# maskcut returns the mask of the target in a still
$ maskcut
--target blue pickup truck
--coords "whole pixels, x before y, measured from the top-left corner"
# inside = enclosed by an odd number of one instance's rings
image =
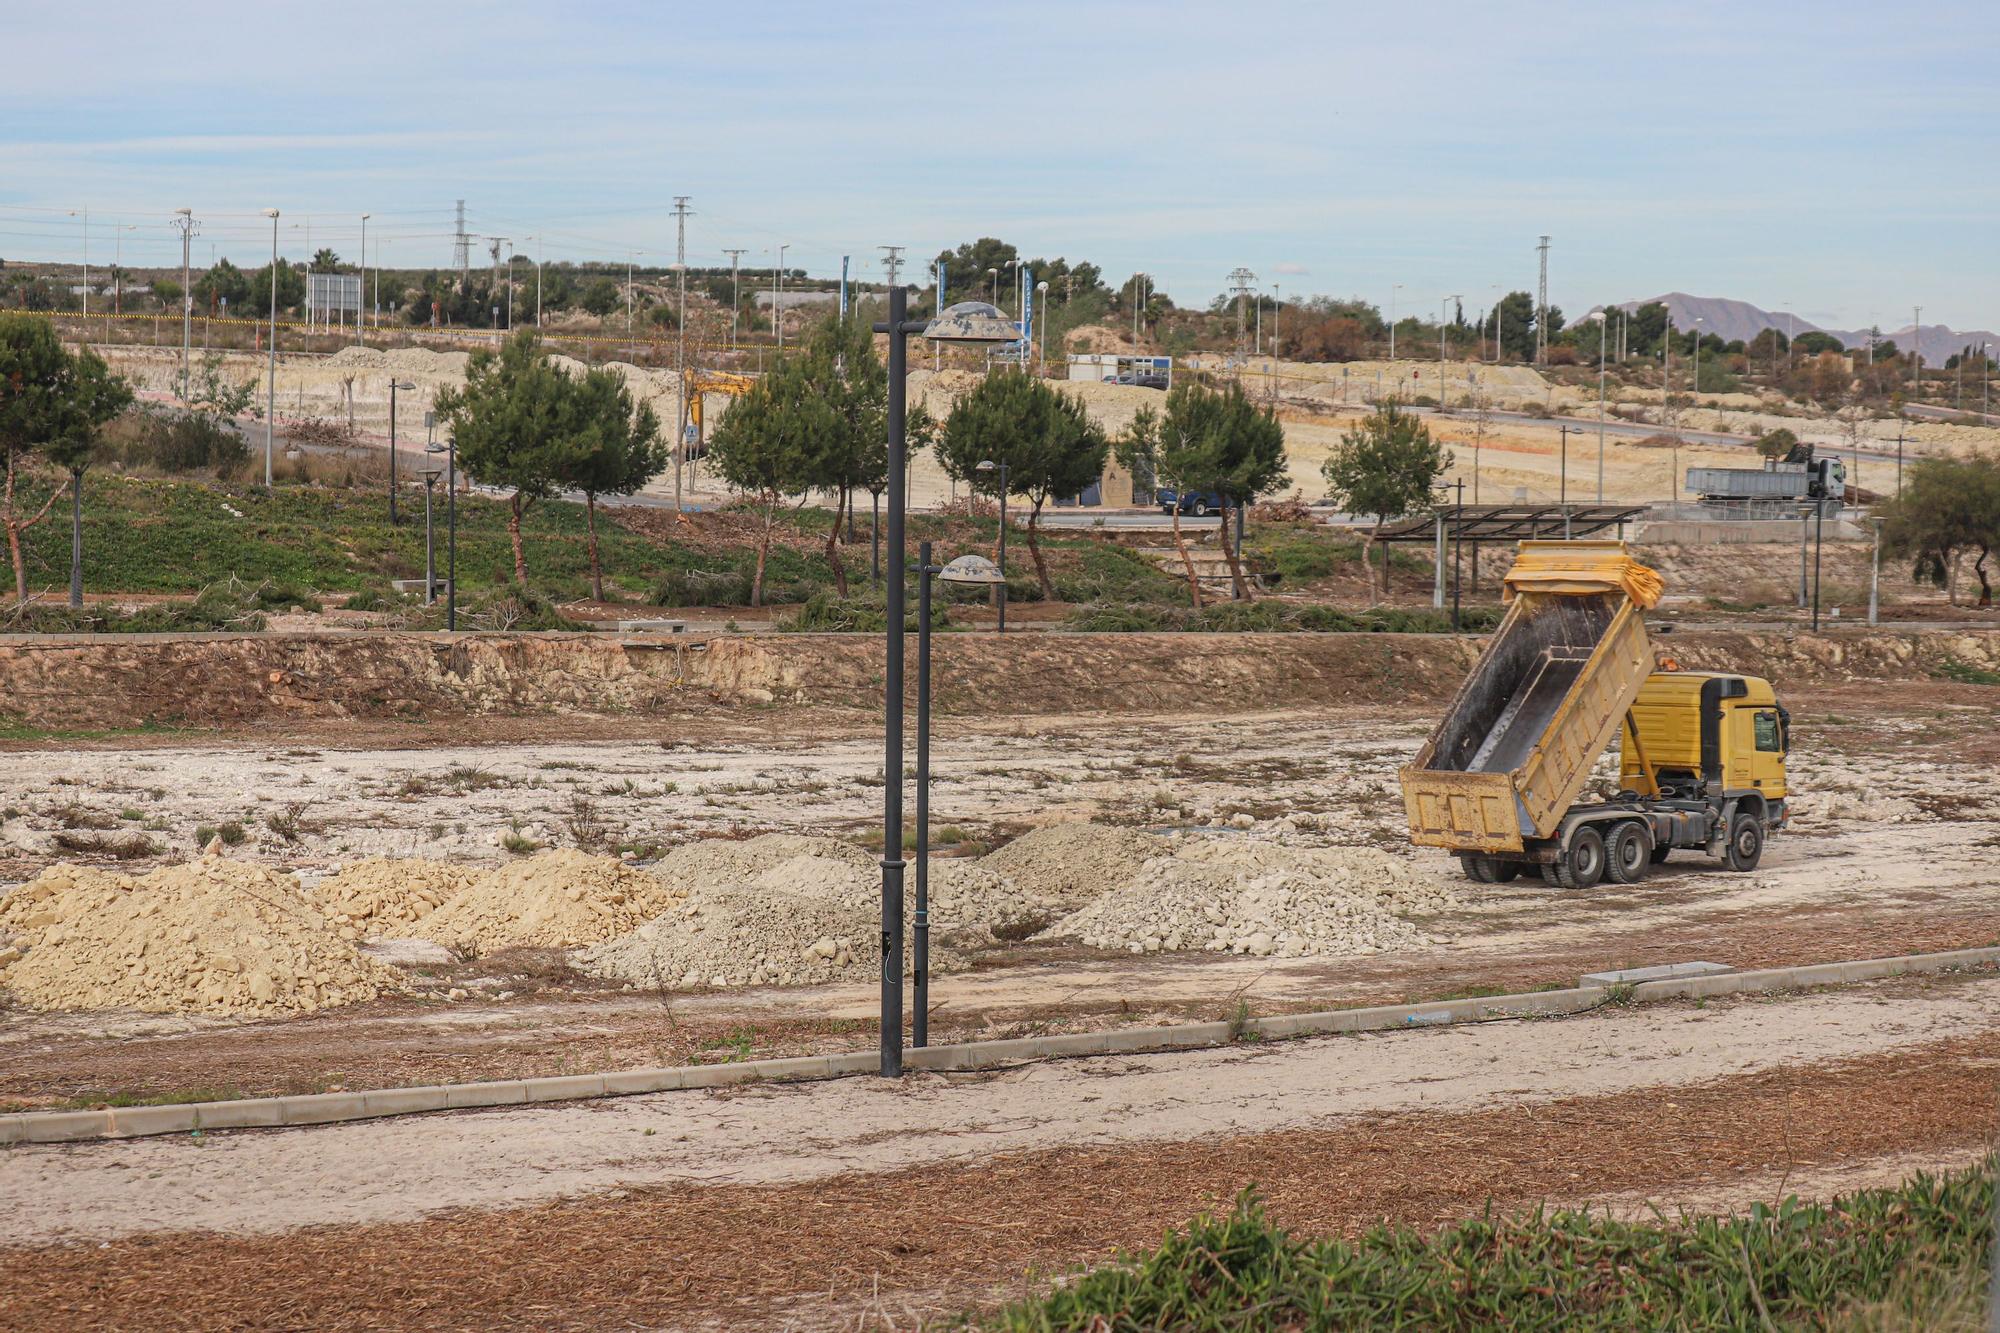
[[[1221,512],[1224,502],[1218,492],[1210,490],[1179,492],[1172,488],[1161,488],[1156,491],[1156,500],[1163,513],[1172,514],[1178,508],[1180,514],[1203,518],[1212,512]]]

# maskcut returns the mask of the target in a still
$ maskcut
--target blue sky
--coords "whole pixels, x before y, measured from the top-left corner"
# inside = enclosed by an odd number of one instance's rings
[[[1499,289],[1533,288],[1536,235],[1551,234],[1551,299],[1570,310],[1671,289],[1748,300],[1839,327],[1906,324],[1911,305],[1956,328],[2000,325],[2000,267],[1993,262],[2000,151],[2000,10],[1947,2],[1915,11],[1842,3],[1757,5],[1124,3],[741,4],[147,4],[16,5],[4,21],[7,75],[0,83],[0,256],[81,259],[81,207],[91,208],[91,261],[179,257],[166,217],[185,203],[203,220],[196,248],[254,262],[270,247],[261,207],[282,208],[281,250],[357,252],[362,211],[384,263],[447,265],[452,201],[465,197],[474,232],[544,240],[548,257],[673,256],[672,196],[691,195],[690,262],[718,264],[729,245],[755,266],[786,242],[790,261],[829,275],[851,253],[863,277],[880,277],[877,245],[902,244],[919,259],[978,234],[999,234],[1031,254],[1094,259],[1116,280],[1143,268],[1179,301],[1206,301],[1241,264],[1284,291],[1353,295],[1432,310],[1451,292],[1477,310]]]

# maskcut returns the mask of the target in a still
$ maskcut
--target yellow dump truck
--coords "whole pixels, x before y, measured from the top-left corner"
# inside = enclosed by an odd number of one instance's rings
[[[1504,585],[1510,610],[1427,742],[1400,775],[1413,843],[1455,851],[1467,876],[1479,882],[1504,882],[1532,866],[1551,884],[1576,889],[1601,881],[1635,882],[1676,848],[1704,851],[1742,872],[1757,866],[1767,835],[1785,825],[1789,717],[1767,681],[1752,676],[1657,669],[1643,617],[1663,591],[1659,576],[1630,557],[1621,541],[1524,542]],[[1578,802],[1595,764],[1616,735],[1620,737],[1620,792],[1609,800]]]

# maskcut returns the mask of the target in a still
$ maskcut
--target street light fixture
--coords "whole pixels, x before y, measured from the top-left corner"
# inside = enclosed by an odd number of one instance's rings
[[[1048,325],[1048,293],[1051,285],[1045,280],[1037,282],[1036,289],[1040,311],[1041,337],[1040,344],[1039,363],[1044,373],[1046,373],[1046,349]]]
[[[888,291],[888,320],[873,326],[873,332],[888,335],[887,467],[886,486],[888,504],[886,612],[884,818],[882,853],[880,1074],[898,1078],[902,1072],[903,991],[902,986],[903,876],[902,843],[902,755],[905,580],[907,576],[905,528],[906,482],[907,338],[918,333],[938,343],[989,345],[1013,342],[1020,336],[990,303],[966,302],[949,307],[928,323],[907,318],[907,289],[895,284]]]
[[[433,516],[433,496],[435,483],[444,471],[444,465],[433,451],[427,447],[425,458],[420,467],[425,486],[425,572],[425,606],[435,605],[437,591],[435,560]]]
[[[1005,565],[1007,525],[1008,465],[1004,462],[997,463],[991,459],[979,461],[974,470],[982,474],[997,474],[999,493],[998,569],[1000,577],[994,589],[998,616],[997,632],[1004,635],[1006,607]]]
[[[931,587],[933,578],[953,586],[989,586],[1005,582],[996,565],[982,555],[963,555],[940,567],[932,563],[932,543],[926,539],[919,548],[918,673],[916,742],[915,889],[915,914],[913,930],[912,986],[913,990],[912,1047],[927,1047],[928,1026],[929,898],[928,894],[932,608]]]
[[[275,208],[265,208],[262,213],[272,221],[272,256],[268,276],[270,322],[267,355],[267,399],[264,483],[268,489],[273,483],[274,430],[275,410],[275,364],[277,333],[276,317],[278,276],[277,272],[278,226],[280,211]]]
[[[431,439],[426,445],[426,454],[431,457],[443,453],[446,458],[448,533],[448,553],[446,583],[447,611],[447,631],[456,631],[456,479],[455,434],[442,445]],[[427,432],[434,431],[436,420],[435,411],[429,411],[425,420]]]
[[[397,434],[397,391],[408,391],[416,389],[414,382],[403,382],[392,377],[389,387],[391,396],[390,429],[389,510],[392,528],[398,524],[397,507],[397,469],[398,465]]]
[[[1601,308],[1587,317],[1599,325],[1600,353],[1600,405],[1599,418],[1596,503],[1604,504],[1605,430],[1606,406],[1606,351],[1609,334],[1608,312]]]
[[[360,215],[361,227],[360,274],[362,286],[365,291],[368,270],[367,229],[366,224],[373,214],[365,213]],[[361,338],[360,333],[364,322],[362,318],[363,309],[359,295],[357,299],[356,344],[360,346]]]

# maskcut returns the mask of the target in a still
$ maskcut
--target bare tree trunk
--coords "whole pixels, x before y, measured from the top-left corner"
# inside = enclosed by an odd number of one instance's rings
[[[46,518],[61,493],[60,488],[53,489],[47,501],[31,516],[24,520],[17,517],[14,506],[17,472],[14,456],[9,453],[4,489],[0,496],[0,522],[4,522],[15,580],[17,605],[26,605],[29,599],[25,573],[25,554],[22,542],[23,535]]]
[[[1980,583],[1980,596],[1977,606],[1982,609],[1990,608],[1992,604],[1992,591],[1985,564],[1991,552],[1989,547],[1982,545],[1978,559],[1974,561],[1973,567]]]
[[[527,586],[527,579],[522,532],[522,520],[527,507],[521,492],[517,490],[511,497],[508,521],[508,527],[517,584],[525,591]]]
[[[1383,524],[1379,518],[1372,535],[1381,547],[1381,577],[1380,586],[1382,597],[1386,601],[1390,592],[1390,553],[1387,544],[1379,542],[1379,534]]]
[[[1225,498],[1222,508],[1222,535],[1223,546],[1231,570],[1233,596],[1237,600],[1254,600],[1250,591],[1250,586],[1243,572],[1239,551],[1234,543],[1229,504]]]
[[[595,521],[595,494],[586,490],[586,501],[588,548],[593,600],[601,603],[604,598],[597,531]]]
[[[1038,499],[1032,507],[1029,522],[1026,526],[1027,543],[1039,582],[1042,597],[1045,602],[1053,601],[1055,597],[1053,586],[1044,558],[1038,543],[1038,522],[1044,500]]]
[[[768,551],[775,519],[778,497],[775,492],[766,496],[765,523],[759,538],[750,603],[753,608],[761,607]]]
[[[825,553],[833,576],[838,597],[844,599],[848,596],[849,590],[843,561],[839,552],[839,547],[842,537],[842,523],[841,510],[837,507],[825,545]]]
[[[1172,511],[1172,528],[1175,545],[1183,563],[1188,581],[1193,607],[1197,612],[1204,608],[1198,576],[1182,532],[1180,521],[1180,508],[1177,495]]]
[[[1385,554],[1382,588],[1378,590],[1376,570],[1373,561],[1374,548],[1379,544],[1377,539],[1381,526],[1381,521],[1378,517],[1377,524],[1364,536],[1363,562],[1371,607],[1379,604],[1386,589],[1386,556]]]

